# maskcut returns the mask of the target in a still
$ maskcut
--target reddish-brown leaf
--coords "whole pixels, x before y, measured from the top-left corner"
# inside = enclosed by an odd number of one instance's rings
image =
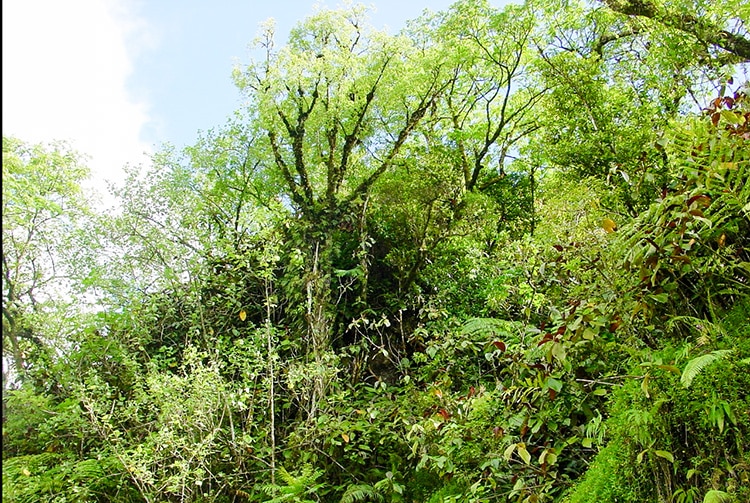
[[[504,342],[500,341],[494,341],[493,344],[496,348],[502,352],[505,352],[506,350],[506,345]]]
[[[673,263],[674,262],[681,262],[685,264],[690,264],[691,260],[688,256],[683,254],[684,255],[678,255],[672,256]]]
[[[538,344],[538,346],[544,345],[544,344],[553,340],[553,336],[551,333],[547,333],[540,341]]]
[[[701,205],[705,207],[709,206],[711,200],[709,196],[702,194],[693,196],[687,200],[687,204],[689,208],[692,204],[697,202],[700,206]]]

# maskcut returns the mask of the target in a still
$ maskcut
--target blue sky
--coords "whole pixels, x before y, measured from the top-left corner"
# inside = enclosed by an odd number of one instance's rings
[[[239,105],[240,97],[230,78],[233,66],[251,62],[253,39],[257,36],[260,24],[272,16],[276,22],[277,44],[285,43],[290,29],[317,8],[334,8],[342,5],[341,1],[288,0],[3,0],[3,133],[31,142],[66,141],[86,156],[93,173],[92,183],[100,193],[106,193],[106,181],[122,182],[124,165],[148,165],[148,155],[167,142],[179,148],[194,142],[200,131],[222,125]],[[373,0],[361,2],[371,7],[370,20],[374,27],[395,33],[426,9],[437,11],[448,9],[453,0]],[[507,0],[493,0],[494,5],[504,4]]]
[[[259,24],[272,16],[276,20],[277,44],[285,42],[289,31],[297,22],[313,12],[315,0],[244,1],[226,0],[207,2],[184,2],[164,0],[143,4],[139,12],[160,36],[155,50],[144,52],[139,58],[130,84],[153,105],[158,120],[145,129],[148,140],[165,139],[177,143],[188,142],[195,138],[196,131],[220,124],[239,104],[239,96],[230,79],[231,69],[235,63],[248,63],[255,54],[251,50],[251,43],[257,34]],[[448,8],[452,0],[376,0],[373,4],[377,10],[370,13],[371,22],[378,28],[388,27],[392,33],[403,27],[406,20],[416,17],[426,8],[436,11]],[[333,8],[337,4],[323,4]]]

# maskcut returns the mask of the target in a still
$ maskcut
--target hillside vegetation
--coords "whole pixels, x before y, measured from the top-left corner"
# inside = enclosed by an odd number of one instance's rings
[[[80,185],[87,175],[82,158],[63,144],[30,145],[17,138],[3,137],[3,502],[25,502],[568,502],[740,503],[750,501],[750,107],[746,77],[750,60],[749,7],[743,0],[601,1],[534,0],[500,9],[483,0],[461,0],[445,12],[425,14],[396,36],[371,28],[364,6],[321,11],[301,21],[282,45],[267,24],[257,40],[264,57],[233,72],[245,105],[224,125],[208,131],[183,151],[165,145],[144,170],[131,169],[127,183],[117,189],[118,211],[94,211]]]

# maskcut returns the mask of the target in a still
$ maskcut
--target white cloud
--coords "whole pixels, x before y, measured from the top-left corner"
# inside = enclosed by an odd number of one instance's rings
[[[147,103],[128,96],[126,81],[132,69],[134,50],[141,49],[148,40],[145,24],[129,9],[135,2],[124,0],[3,0],[3,17],[3,134],[15,136],[27,142],[69,141],[76,150],[89,156],[94,182],[99,188],[104,187],[104,180],[122,181],[124,164],[146,162],[143,153],[151,150],[151,146],[140,139],[142,128],[150,121]]]

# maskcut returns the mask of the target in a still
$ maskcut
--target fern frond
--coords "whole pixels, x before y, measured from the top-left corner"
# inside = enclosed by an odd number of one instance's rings
[[[106,476],[104,468],[98,459],[87,459],[77,462],[74,466],[72,476],[74,480],[81,481],[95,481]]]
[[[714,490],[710,490],[705,494],[703,502],[706,503],[728,503],[731,499],[730,495],[724,491]]]
[[[499,335],[509,335],[508,327],[509,323],[507,320],[503,320],[492,318],[471,318],[465,322],[461,330],[461,335],[476,335],[493,337]]]
[[[277,473],[280,477],[286,484],[290,486],[294,486],[298,484],[297,478],[292,475],[282,466],[278,468]],[[304,478],[304,475],[300,478]]]
[[[366,484],[358,484],[349,486],[339,502],[342,503],[353,503],[371,501],[383,501],[383,496],[376,491],[374,487]]]
[[[273,498],[267,503],[280,503],[290,501],[305,503],[312,500],[304,499],[304,495],[310,495],[314,494],[323,487],[323,484],[315,484],[316,480],[324,473],[320,470],[316,470],[310,465],[304,465],[297,476],[290,473],[283,467],[279,467],[277,473],[286,485],[272,484],[264,484],[259,486],[260,490]]]
[[[680,380],[685,389],[689,387],[694,379],[696,377],[708,366],[715,362],[723,359],[733,352],[733,350],[715,350],[710,353],[699,356],[689,361],[686,365]]]
[[[14,457],[3,460],[2,501],[16,502],[23,503],[49,500],[45,497],[59,492],[66,486],[68,471],[68,466],[58,454],[44,452],[39,454]]]

